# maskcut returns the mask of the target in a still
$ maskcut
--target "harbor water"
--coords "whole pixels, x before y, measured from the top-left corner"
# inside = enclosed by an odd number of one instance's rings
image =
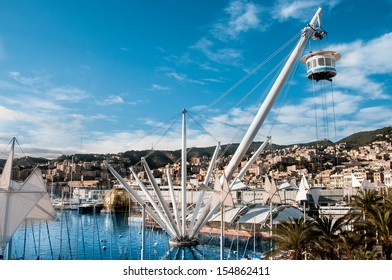
[[[128,213],[80,214],[74,210],[64,210],[58,212],[59,220],[55,221],[27,221],[22,224],[14,235],[10,247],[12,259],[39,260],[141,260],[142,236],[142,219],[138,217],[129,217]],[[147,227],[145,231],[145,243],[144,260],[220,260],[220,236],[215,236],[207,233],[199,236],[199,245],[190,247],[173,247],[169,245],[169,236],[159,228]],[[232,260],[253,257],[260,257],[263,251],[269,250],[269,241],[251,237],[241,237],[237,235],[225,237],[224,259]]]

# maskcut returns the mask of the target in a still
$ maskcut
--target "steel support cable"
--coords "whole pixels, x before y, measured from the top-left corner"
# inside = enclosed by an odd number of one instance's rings
[[[277,121],[277,117],[279,116],[280,112],[281,109],[285,101],[290,88],[292,84],[293,83],[291,83],[297,72],[299,64],[298,60],[294,67],[292,74],[290,77],[290,80],[287,86],[280,103],[277,107],[276,113],[275,113],[273,118],[272,119],[271,125],[269,130],[267,134],[269,136],[271,136],[273,128]]]
[[[6,150],[8,150],[8,148],[13,141],[14,139],[15,141],[18,145],[20,149],[22,154],[26,157],[27,156],[24,152],[17,139],[15,137],[13,138],[12,138],[8,144],[6,146],[1,153],[2,154],[6,154]]]
[[[12,143],[13,139],[6,145],[6,146],[1,153],[2,154],[6,154],[6,151],[9,150],[8,148],[11,143]]]
[[[161,135],[158,140],[155,144],[155,148],[159,143],[173,126],[176,122],[181,116],[181,114],[177,114],[169,120],[172,121],[172,122],[169,127],[165,130],[164,134]],[[165,126],[163,125],[169,124],[169,121],[167,121],[148,133],[148,135],[151,135],[153,131],[154,132],[158,130],[158,128],[161,128]],[[144,157],[146,159],[154,153],[157,150],[153,149],[151,151],[147,153]],[[137,142],[139,142],[144,139],[148,137],[147,136],[146,134],[144,137],[139,139]],[[141,160],[140,160],[133,166],[139,165],[141,162]],[[135,142],[134,144],[136,144]]]
[[[193,117],[191,116],[194,114],[188,111],[188,116],[203,130],[206,134],[203,135],[201,139],[202,139],[208,135],[218,143],[219,143],[219,140],[218,140],[206,129]],[[188,149],[186,153],[188,154],[194,147],[192,147]],[[223,157],[223,152],[220,157],[219,155],[217,158]],[[179,160],[180,162],[180,158],[175,162],[176,164]],[[196,116],[198,115],[197,113]]]
[[[323,89],[323,94],[325,106],[325,112],[326,132],[326,136],[325,138],[329,140],[330,136],[329,126],[329,122],[330,116],[328,103],[327,96],[327,88],[324,82]]]
[[[226,126],[234,128],[239,129],[242,131],[246,131],[246,129],[241,127],[240,128],[236,125],[235,125],[221,121],[217,120],[213,118],[207,117],[207,116],[191,112],[194,114],[194,115],[209,121],[213,123],[218,123],[223,125]],[[212,128],[211,130],[213,130]]]
[[[201,227],[200,226],[202,223],[206,223],[206,219],[207,221],[210,217],[208,216],[212,215],[212,213],[216,210],[214,209],[215,210],[210,210],[210,212],[203,218],[203,222],[201,222],[201,224],[197,224],[196,232],[200,230]],[[224,155],[227,150],[229,146],[222,152],[222,155]],[[282,62],[287,60],[287,58],[286,58],[280,63],[284,63]],[[297,63],[297,68],[298,66],[298,61]],[[211,201],[211,197],[210,200],[208,201]]]
[[[158,139],[159,140],[155,143],[154,147],[155,147],[161,142],[164,137],[165,136],[166,136],[169,131],[170,130],[171,130],[175,123],[178,119],[178,117],[164,132]],[[151,154],[155,152],[154,148],[152,151],[147,154],[144,158],[148,158]]]
[[[247,97],[257,89],[266,79],[268,77],[273,73],[275,72],[275,77],[273,78],[276,78],[279,74],[276,70],[283,65],[283,64],[287,59],[290,56],[288,55],[283,59],[256,85],[250,91],[245,97]],[[249,111],[248,116],[241,126],[239,127],[233,137],[234,140],[238,135],[242,129],[242,128],[249,120],[254,114],[258,106],[254,106],[253,108],[254,109]],[[260,97],[256,103],[256,104],[260,104],[262,102],[262,98],[268,93],[267,89],[271,88],[272,84],[275,79],[271,79],[271,80],[268,86]],[[223,156],[226,152],[232,145],[232,144],[226,146],[225,150],[222,152],[221,156]],[[245,99],[244,97],[236,106],[243,102]],[[236,109],[235,108],[234,106],[231,110],[232,110]],[[232,140],[231,143],[233,142]]]
[[[221,100],[232,91],[240,85],[256,72],[263,66],[267,63],[279,53],[289,45],[301,35],[301,32],[299,32],[295,35],[288,41],[273,53],[266,59],[255,67],[251,71],[232,86],[222,94],[216,100],[210,104],[207,108],[208,109],[212,107]]]
[[[178,114],[175,114],[173,117],[168,120],[164,122],[162,122],[158,125],[149,131],[144,135],[136,140],[130,147],[134,146],[140,142],[144,140],[145,140],[146,137],[152,135],[152,133],[153,133],[159,129],[163,127],[172,121],[178,119]]]
[[[217,99],[206,108],[208,109],[212,107],[221,100],[228,94],[241,84],[260,69],[263,66],[276,56],[279,53],[289,45],[298,37],[302,34],[299,32],[295,35],[277,50],[273,53],[265,60],[259,64],[254,68],[245,76],[236,83],[226,91]],[[177,115],[168,120],[168,121],[161,124],[155,128],[151,130],[142,137],[141,137],[133,143],[131,147],[137,144],[156,131],[168,123],[172,120],[176,118]],[[267,76],[261,81],[243,98],[241,100],[239,103],[241,103],[266,79],[269,75],[268,73]],[[146,158],[152,154],[153,152],[144,157]],[[136,164],[136,165],[140,163],[140,161]]]
[[[218,140],[205,128],[192,116],[192,113],[191,115],[189,111],[188,110],[188,115],[202,130],[203,131],[218,143],[220,141]],[[203,137],[205,137],[204,135]]]
[[[313,79],[312,82],[312,91],[313,95],[314,109],[315,125],[316,131],[316,143],[318,144],[319,137],[318,134],[318,123],[317,106],[317,95],[316,97],[315,83],[316,83]],[[316,151],[317,153],[317,148]]]
[[[337,135],[336,120],[335,108],[334,93],[333,83],[331,80],[330,84],[331,88],[331,96],[332,106],[333,114],[334,132],[334,142],[336,143],[337,139]],[[336,147],[336,144],[334,146],[335,155],[336,165],[338,165],[338,159]]]
[[[288,54],[285,58],[284,58],[257,83],[239,102],[228,111],[231,112],[235,109],[239,107],[251,94],[255,92],[266,79],[274,73],[275,73],[275,78],[279,73],[276,72],[277,69],[282,66],[289,56]],[[236,128],[236,132],[233,135],[232,139],[235,139],[236,139],[241,131],[245,131],[244,127],[248,122],[249,120],[253,115],[256,110],[257,106],[253,106],[253,110],[249,110],[247,117],[242,123],[240,126],[228,125],[234,128]],[[260,104],[262,100],[262,98],[266,95],[267,91],[268,90],[264,90],[263,94],[260,97],[256,103],[256,104]],[[221,156],[222,157],[226,152],[233,144],[230,144],[226,146],[225,150],[222,151]],[[271,87],[273,80],[272,78],[272,80],[267,88],[267,89]],[[210,131],[214,130],[213,126]],[[235,141],[233,140],[229,142],[232,143]],[[215,120],[211,119],[215,122],[217,122]]]
[[[315,80],[312,80],[312,90],[313,94],[314,110],[315,125],[316,135],[316,160],[318,164],[319,162],[319,155],[318,148],[319,140],[318,129],[318,125],[317,104],[317,99],[315,87]]]
[[[322,124],[324,134],[324,138],[327,139],[328,137],[328,113],[326,100],[326,96],[324,84],[323,82],[319,83],[320,101],[322,116],[322,120],[323,126]]]

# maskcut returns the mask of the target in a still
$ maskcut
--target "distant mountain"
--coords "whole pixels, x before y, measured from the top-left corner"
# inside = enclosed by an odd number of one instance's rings
[[[132,150],[117,154],[121,157],[126,160],[126,165],[132,166],[140,162],[141,157],[146,157],[147,162],[152,169],[170,164],[180,160],[181,154],[181,150],[168,151],[164,150],[150,151],[152,150],[136,151]],[[349,149],[357,149],[358,147],[368,145],[375,141],[385,141],[392,142],[392,126],[370,131],[358,132],[340,140],[336,143],[346,143],[346,147]],[[205,156],[210,157],[214,154],[215,146],[209,147],[197,147],[191,148],[188,152],[188,159]],[[323,146],[333,145],[333,142],[326,139],[305,143],[288,145],[279,145],[273,144],[271,149],[281,149],[291,147],[295,145],[310,147],[315,147],[316,145]],[[16,160],[16,165],[28,167],[29,166],[46,163],[49,159],[28,157],[24,157]],[[86,162],[105,159],[109,155],[95,154],[76,154],[73,158],[77,161],[86,161]],[[224,156],[229,156],[234,154],[239,144],[237,143],[232,144],[222,145],[221,149],[224,153]],[[261,142],[253,142],[250,147],[247,154],[249,156],[260,146]],[[63,155],[54,161],[61,161],[65,159],[71,160],[72,156],[67,156]],[[5,159],[0,159],[0,167],[5,165]]]
[[[43,164],[48,162],[48,159],[43,158],[39,158],[26,156],[26,157],[19,158],[15,159],[14,165],[15,164],[16,166],[27,167],[34,167],[38,164]],[[4,166],[5,165],[6,159],[0,159],[0,166]]]
[[[173,151],[128,151],[120,154],[121,157],[129,159],[130,165],[134,165],[140,161],[141,157],[147,157],[147,162],[151,168],[161,167],[179,161],[181,156],[181,150],[177,150]],[[338,143],[344,142],[349,149],[355,149],[361,146],[367,145],[375,141],[392,141],[392,127],[387,127],[376,130],[356,133],[340,140]],[[316,147],[317,145],[323,147],[333,145],[334,143],[327,139],[322,139],[320,140],[307,143],[303,143],[288,145],[279,145],[273,144],[271,149],[281,149],[291,147],[295,145],[306,147]],[[197,147],[191,148],[188,152],[188,159],[205,156],[210,157],[214,154],[215,146],[209,147]],[[221,149],[224,153],[224,156],[229,156],[234,154],[239,145],[238,143],[232,143],[234,144],[222,145]],[[261,142],[253,142],[248,150],[247,155],[250,156],[261,144]]]

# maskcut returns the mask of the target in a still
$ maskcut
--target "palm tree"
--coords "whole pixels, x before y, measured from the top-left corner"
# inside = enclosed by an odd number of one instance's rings
[[[361,215],[351,214],[355,217],[355,221],[353,224],[353,232],[358,236],[361,241],[361,244],[356,244],[356,247],[352,249],[353,258],[366,257],[373,256],[375,251],[379,253],[378,244],[381,248],[384,259],[391,259],[392,247],[392,204],[389,197],[383,198],[376,190],[365,190],[367,189],[359,191],[352,204],[356,209],[360,210]],[[369,254],[363,254],[367,252]]]
[[[338,219],[334,219],[328,216],[325,216],[317,218],[314,224],[314,229],[317,235],[314,241],[314,254],[318,256],[318,258],[323,259],[341,259],[341,251],[344,246],[340,237],[340,235],[344,234],[344,229],[348,224],[349,219],[342,217]]]
[[[376,207],[381,206],[383,201],[383,197],[379,195],[377,191],[375,190],[370,190],[364,189],[358,191],[357,195],[354,196],[352,201],[351,204],[354,208],[360,210],[362,215],[362,218],[365,219],[368,214]]]
[[[274,251],[284,251],[292,253],[292,258],[296,260],[300,260],[305,258],[305,253],[312,253],[312,241],[315,237],[314,233],[314,221],[304,221],[303,217],[297,219],[289,219],[288,221],[284,221],[278,224],[274,237],[276,246]]]
[[[370,227],[372,227],[375,231],[375,236],[377,243],[381,246],[383,254],[385,259],[391,260],[392,248],[392,211],[384,207],[380,207],[372,210],[369,215],[367,221]]]
[[[369,250],[365,250],[361,247],[360,247],[353,249],[351,253],[353,261],[354,260],[377,260],[378,258],[378,253],[376,249]]]

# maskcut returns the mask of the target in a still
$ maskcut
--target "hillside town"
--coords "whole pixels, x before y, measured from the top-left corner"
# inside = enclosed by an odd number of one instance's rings
[[[375,141],[370,144],[353,149],[348,149],[345,143],[320,147],[301,145],[295,145],[280,149],[267,149],[263,151],[249,169],[243,179],[243,183],[252,188],[259,188],[263,186],[263,179],[266,175],[278,182],[290,181],[298,182],[303,174],[311,184],[317,184],[327,189],[341,189],[351,184],[352,174],[361,182],[367,182],[377,187],[392,187],[391,175],[392,141]],[[55,196],[59,196],[63,191],[68,192],[72,190],[64,187],[76,188],[77,187],[104,190],[112,189],[118,182],[103,164],[102,156],[94,155],[84,162],[79,154],[48,161],[39,165],[50,192]],[[210,160],[208,156],[188,158],[187,172],[188,176],[188,186],[195,187],[204,180]],[[181,185],[181,161],[152,170],[154,175],[161,186],[167,185],[167,181],[165,169],[169,169],[173,180],[173,184]],[[122,157],[117,154],[109,155],[106,159],[118,172],[122,176],[131,181],[129,168],[131,164],[130,160]],[[13,179],[23,181],[28,177],[35,165],[26,162],[26,164],[18,164],[13,169]],[[217,166],[218,172],[223,172],[225,166],[230,161],[230,156],[218,159]],[[146,179],[146,175],[140,164],[132,167],[142,180]],[[245,166],[251,154],[241,162],[241,166]],[[387,140],[391,140],[391,135],[382,135]]]

